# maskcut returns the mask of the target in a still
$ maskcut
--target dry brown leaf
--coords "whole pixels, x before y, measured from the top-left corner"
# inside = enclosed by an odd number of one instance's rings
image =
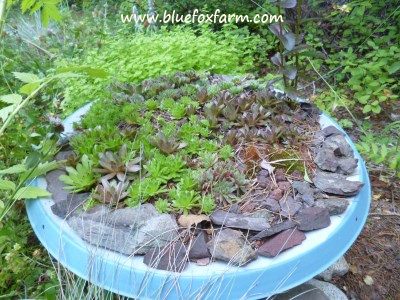
[[[209,222],[210,222],[210,220],[208,216],[204,215],[196,215],[191,214],[187,215],[181,215],[178,220],[179,225],[180,225],[183,227],[187,228],[198,225],[200,223],[204,221]]]

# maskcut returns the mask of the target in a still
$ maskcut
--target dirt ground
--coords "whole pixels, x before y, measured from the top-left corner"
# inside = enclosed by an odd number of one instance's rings
[[[399,178],[389,174],[385,174],[375,166],[369,165],[369,172],[372,186],[373,196],[370,213],[366,224],[361,234],[355,243],[346,254],[345,257],[350,266],[350,270],[348,274],[341,278],[334,278],[334,283],[348,295],[350,299],[400,299],[400,183]]]

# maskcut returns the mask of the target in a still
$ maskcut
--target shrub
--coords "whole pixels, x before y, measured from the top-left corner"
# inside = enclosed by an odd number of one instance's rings
[[[116,80],[123,82],[137,82],[145,79],[187,70],[207,71],[219,73],[232,74],[246,73],[253,67],[253,54],[257,41],[257,37],[251,36],[247,33],[241,35],[229,25],[219,33],[212,32],[209,28],[204,27],[198,31],[183,27],[178,27],[170,31],[163,29],[157,34],[145,34],[125,35],[121,33],[114,36],[109,36],[105,38],[101,49],[89,50],[81,57],[75,59],[58,61],[58,67],[80,67],[87,66],[104,69],[109,73],[106,78],[89,79],[81,78],[65,80],[65,94],[64,109],[69,113],[86,102],[110,96],[110,92],[107,88],[110,83]]]

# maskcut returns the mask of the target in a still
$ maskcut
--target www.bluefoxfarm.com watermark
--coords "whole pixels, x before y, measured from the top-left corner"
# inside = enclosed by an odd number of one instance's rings
[[[218,9],[211,13],[200,13],[200,10],[196,9],[191,13],[185,14],[179,14],[174,11],[170,12],[166,11],[161,15],[156,13],[152,14],[137,14],[133,13],[129,15],[121,14],[121,21],[124,23],[144,23],[146,22],[150,24],[192,24],[196,23],[200,24],[209,23],[217,24],[240,23],[269,24],[279,22],[283,22],[283,18],[282,15],[261,14],[257,14],[253,16],[236,14],[224,14]]]

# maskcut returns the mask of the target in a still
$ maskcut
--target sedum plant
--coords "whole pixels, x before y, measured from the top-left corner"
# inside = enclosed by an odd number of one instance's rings
[[[80,161],[82,162],[77,164],[76,168],[66,167],[66,172],[67,170],[68,175],[61,175],[59,179],[67,185],[64,189],[74,192],[80,192],[89,190],[97,181],[97,177],[93,171],[93,163],[85,154]]]

